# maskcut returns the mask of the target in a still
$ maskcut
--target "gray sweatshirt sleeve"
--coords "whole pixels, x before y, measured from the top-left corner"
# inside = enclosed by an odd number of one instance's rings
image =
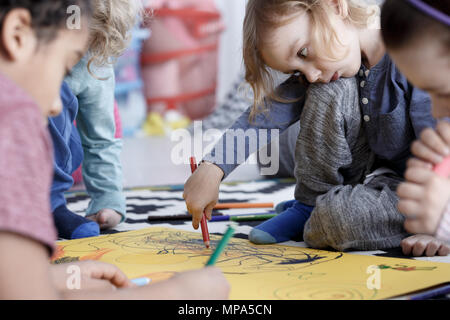
[[[292,77],[277,88],[278,95],[282,97],[286,100],[296,100],[292,102],[287,102],[271,101],[266,104],[268,111],[257,115],[252,122],[249,119],[251,108],[248,108],[222,136],[215,145],[210,153],[205,156],[203,160],[213,163],[220,167],[224,173],[224,179],[238,166],[246,161],[250,155],[257,151],[269,143],[294,123],[299,120],[304,103],[305,98],[306,86],[302,85],[296,77]]]
[[[314,205],[317,197],[328,192],[332,188],[337,185],[360,183],[365,173],[370,152],[362,122],[358,99],[358,87],[355,78],[344,78],[327,84],[314,84],[309,87],[303,112],[300,119],[301,127],[296,146],[296,162],[295,175],[297,182],[295,198],[305,204]]]

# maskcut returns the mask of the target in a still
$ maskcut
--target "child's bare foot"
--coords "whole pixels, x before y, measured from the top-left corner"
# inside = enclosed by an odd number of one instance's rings
[[[88,217],[88,219],[90,219],[97,222],[102,230],[106,229],[110,229],[113,228],[119,224],[122,218],[121,214],[111,209],[102,209],[96,214]]]
[[[401,243],[402,250],[404,255],[420,256],[425,255],[431,257],[436,255],[443,256],[450,254],[450,246],[432,236],[428,235],[417,234],[404,239],[403,239]]]

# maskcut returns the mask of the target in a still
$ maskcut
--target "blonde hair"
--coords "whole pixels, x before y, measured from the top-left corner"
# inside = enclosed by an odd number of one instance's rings
[[[133,28],[144,16],[144,10],[142,0],[93,0],[92,3],[94,11],[92,20],[90,26],[89,55],[88,70],[92,73],[90,67],[92,63],[99,67],[114,63],[117,58],[121,56],[128,46],[131,39],[131,32]]]
[[[312,43],[316,51],[324,58],[335,61],[341,59],[345,54],[338,58],[334,53],[343,45],[339,42],[339,38],[333,28],[333,24],[329,17],[334,9],[330,4],[331,0],[248,0],[243,30],[243,55],[246,73],[244,78],[252,86],[254,98],[252,111],[249,116],[253,119],[259,113],[267,111],[264,101],[266,97],[276,101],[287,102],[274,89],[272,71],[264,62],[260,51],[267,40],[267,33],[288,23],[299,15],[305,12],[311,17],[312,27]],[[349,0],[335,0],[342,16],[348,21],[357,26],[366,27],[370,18],[374,15],[369,9],[369,5],[363,6],[356,4]]]

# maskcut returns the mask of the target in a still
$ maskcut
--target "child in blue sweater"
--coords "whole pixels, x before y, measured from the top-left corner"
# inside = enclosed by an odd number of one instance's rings
[[[94,14],[90,29],[89,52],[66,77],[61,92],[64,108],[60,116],[49,120],[49,127],[54,144],[55,158],[55,173],[51,196],[51,207],[59,237],[67,239],[81,238],[99,235],[101,229],[112,228],[125,219],[126,211],[120,155],[122,144],[121,140],[115,138],[114,97],[115,83],[113,59],[119,57],[126,48],[130,39],[130,33],[143,9],[138,1],[110,0],[94,0]],[[87,191],[91,198],[86,214],[86,218],[72,212],[68,209],[64,195],[73,185],[72,173],[83,163],[83,176]],[[77,120],[77,129],[73,124]]]

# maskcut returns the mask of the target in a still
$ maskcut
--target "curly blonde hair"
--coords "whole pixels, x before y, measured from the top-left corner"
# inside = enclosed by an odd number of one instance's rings
[[[253,106],[250,116],[251,120],[258,114],[267,111],[267,107],[264,103],[266,97],[274,101],[286,102],[293,101],[284,99],[274,90],[273,71],[265,63],[260,52],[267,43],[267,34],[276,28],[285,25],[300,14],[306,11],[309,15],[313,24],[312,39],[317,52],[324,58],[336,61],[342,58],[345,54],[339,57],[334,53],[343,51],[338,49],[341,44],[329,18],[333,9],[329,0],[248,0],[243,29],[243,55],[246,74],[245,79],[252,88],[254,97]],[[361,27],[366,27],[373,14],[368,3],[361,4],[361,1],[343,0],[334,0],[339,4],[339,8],[344,11],[347,21]]]
[[[144,10],[142,0],[93,0],[92,5],[94,10],[92,20],[90,24],[89,55],[88,67],[89,71],[92,63],[99,67],[114,63],[115,59],[121,56],[128,46],[131,39],[131,32],[133,28],[138,22],[144,18]]]

